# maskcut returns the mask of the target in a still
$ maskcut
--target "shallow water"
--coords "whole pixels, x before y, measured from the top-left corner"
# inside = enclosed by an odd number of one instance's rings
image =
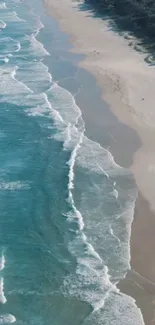
[[[86,137],[84,120],[72,94],[60,86],[55,80],[56,71],[61,80],[69,75],[67,63],[62,63],[62,57],[66,58],[67,52],[65,45],[66,36],[58,31],[56,24],[45,12],[41,2],[33,1],[33,8],[30,2],[8,0],[6,4],[0,1],[0,17],[1,21],[0,40],[0,168],[0,257],[0,323],[35,324],[67,325],[72,324],[143,324],[142,317],[132,298],[120,293],[116,286],[117,282],[124,277],[130,266],[130,249],[129,244],[131,227],[137,190],[132,176],[129,171],[117,165],[109,151]],[[56,51],[54,46],[57,42]]]

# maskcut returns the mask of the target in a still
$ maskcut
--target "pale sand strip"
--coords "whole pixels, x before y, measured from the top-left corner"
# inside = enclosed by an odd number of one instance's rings
[[[59,18],[60,27],[65,31],[71,35],[74,46],[74,52],[86,54],[86,58],[79,64],[94,74],[101,88],[104,92],[104,100],[109,103],[114,113],[118,116],[120,120],[129,125],[137,131],[142,141],[143,145],[134,157],[134,164],[130,167],[134,173],[137,184],[144,196],[150,204],[151,208],[155,210],[154,189],[155,191],[155,147],[154,143],[155,135],[155,68],[147,65],[144,61],[143,55],[133,50],[128,44],[129,41],[111,31],[108,23],[101,20],[92,18],[91,13],[87,11],[77,10],[78,4],[69,0],[44,0],[53,16]]]

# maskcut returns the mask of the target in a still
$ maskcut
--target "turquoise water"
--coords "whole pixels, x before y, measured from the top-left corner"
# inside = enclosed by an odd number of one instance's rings
[[[10,323],[36,325],[43,324],[62,325],[99,324],[143,324],[142,317],[132,298],[120,293],[116,285],[125,275],[130,266],[130,232],[137,192],[132,175],[125,169],[117,165],[109,151],[86,137],[84,120],[72,94],[60,86],[54,76],[67,77],[68,72],[67,63],[63,65],[61,59],[67,55],[62,46],[66,41],[65,34],[61,36],[54,21],[46,15],[42,3],[34,0],[33,5],[29,2],[8,0],[7,3],[0,2],[0,324]],[[57,42],[57,52],[54,46]]]

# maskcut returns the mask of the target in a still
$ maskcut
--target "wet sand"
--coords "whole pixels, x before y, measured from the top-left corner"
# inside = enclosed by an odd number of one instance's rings
[[[109,29],[107,23],[91,17],[91,13],[86,11],[78,10],[77,6],[73,8],[70,0],[45,0],[51,14],[58,19],[61,28],[71,35],[71,39],[74,46],[73,52],[87,55],[81,62],[80,66],[94,74],[102,91],[102,97],[109,105],[114,115],[110,115],[109,111],[98,107],[97,114],[94,114],[93,109],[87,113],[86,109],[87,105],[82,110],[85,100],[81,91],[77,97],[77,104],[81,107],[86,126],[87,136],[97,141],[105,147],[107,143],[102,143],[104,129],[106,134],[108,129],[111,137],[110,150],[114,156],[117,163],[123,166],[128,167],[133,171],[139,190],[139,195],[136,203],[135,212],[131,235],[131,270],[125,279],[120,282],[119,287],[122,291],[132,296],[142,311],[146,325],[151,325],[155,324],[155,260],[153,252],[155,245],[155,238],[154,234],[155,228],[155,202],[154,198],[155,182],[155,152],[154,148],[155,128],[155,112],[154,108],[155,78],[154,68],[147,66],[142,55],[132,50],[128,45],[127,41]],[[94,93],[94,108],[97,94]],[[109,143],[109,137],[106,142]]]
[[[141,310],[143,314],[144,320],[146,325],[155,325],[155,256],[154,252],[155,244],[155,214],[151,212],[148,203],[142,196],[139,191],[138,199],[136,203],[134,219],[132,226],[131,239],[131,271],[127,274],[126,278],[119,283],[119,287],[121,291],[128,294],[136,299],[136,303]]]

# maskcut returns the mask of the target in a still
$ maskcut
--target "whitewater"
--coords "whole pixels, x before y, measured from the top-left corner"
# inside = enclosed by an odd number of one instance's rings
[[[0,150],[3,155],[1,162],[0,191],[0,206],[2,218],[0,223],[1,233],[0,247],[1,251],[0,268],[0,324],[15,323],[21,324],[71,324],[75,318],[75,324],[128,324],[144,325],[142,315],[133,298],[121,293],[117,287],[118,282],[123,279],[130,268],[130,239],[137,189],[132,174],[127,170],[116,164],[112,155],[108,150],[86,136],[86,126],[74,95],[66,89],[61,87],[58,78],[52,74],[52,68],[45,63],[46,59],[52,62],[52,53],[45,44],[40,41],[40,34],[49,36],[52,28],[51,18],[47,16],[41,2],[34,1],[33,6],[30,2],[8,0],[6,4],[0,1],[0,99],[1,111]]]

